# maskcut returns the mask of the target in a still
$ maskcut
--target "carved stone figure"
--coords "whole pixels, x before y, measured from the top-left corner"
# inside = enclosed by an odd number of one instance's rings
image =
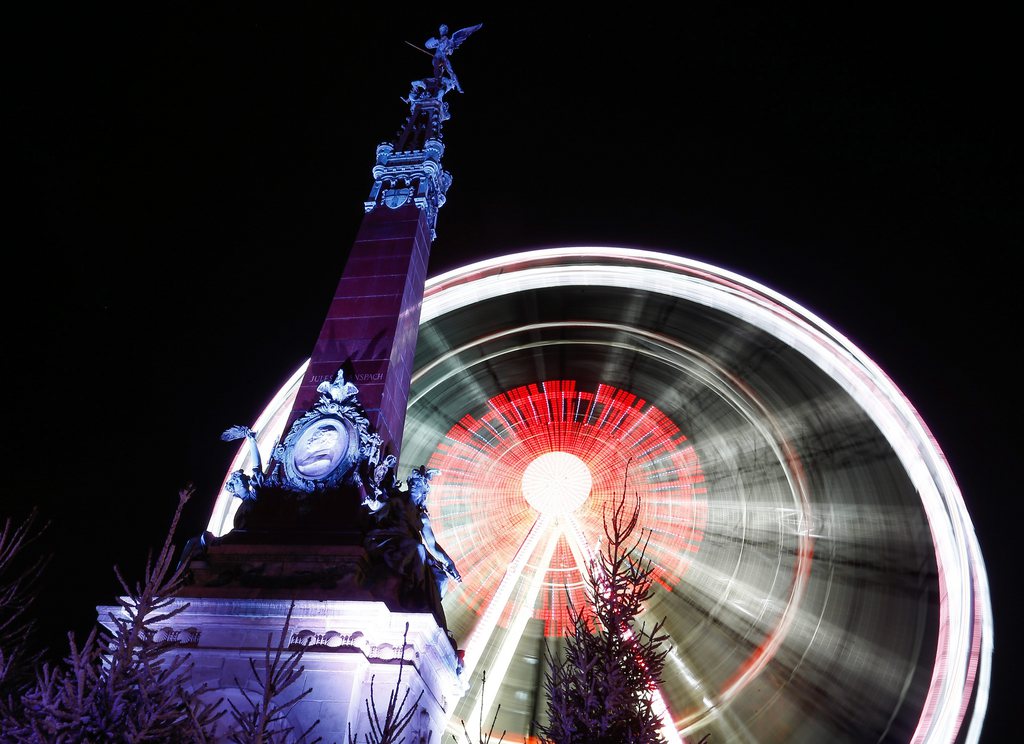
[[[340,405],[350,404],[352,398],[358,394],[358,389],[356,385],[345,380],[344,373],[344,369],[338,371],[334,380],[331,381],[325,380],[318,385],[317,392],[321,394],[321,403],[323,404],[325,399],[330,400]]]
[[[450,556],[438,545],[430,524],[430,520],[426,505],[426,499],[430,489],[430,479],[440,471],[421,466],[411,472],[408,481],[410,500],[417,506],[419,511],[422,548],[421,555],[425,563],[429,565],[437,583],[439,595],[443,598],[446,592],[449,577],[461,583],[462,577]]]
[[[373,562],[390,570],[390,581],[396,585],[398,601],[408,609],[429,609],[441,627],[447,629],[441,601],[449,579],[461,581],[461,577],[451,558],[437,543],[431,528],[425,502],[429,487],[429,480],[438,471],[422,467],[410,473],[408,490],[394,488],[379,511],[374,514],[375,523],[367,532],[365,546]]]
[[[231,473],[226,482],[225,488],[230,493],[244,502],[249,501],[255,501],[258,495],[250,477],[246,475],[243,470],[240,469]]]
[[[250,455],[253,461],[252,473],[255,480],[262,481],[263,472],[261,455],[257,443],[257,433],[249,427],[242,425],[235,425],[224,431],[221,435],[221,441],[234,441],[239,439],[246,438],[248,442],[250,451]],[[241,469],[238,473],[242,473]]]
[[[448,27],[443,24],[439,27],[439,36],[431,38],[425,42],[425,48],[434,50],[432,57],[435,78],[439,80],[445,92],[453,88],[461,93],[462,89],[452,68],[450,58],[454,51],[474,32],[481,28],[483,24],[478,24],[458,30],[449,38],[448,33]]]
[[[412,80],[410,92],[407,97],[401,99],[404,103],[411,104],[433,97],[430,91],[433,82],[435,81],[431,78],[426,79]]]
[[[295,421],[283,441],[276,446],[269,473],[264,474],[255,431],[245,426],[232,426],[220,436],[225,441],[248,440],[253,466],[250,474],[241,469],[230,474],[225,488],[242,502],[235,514],[234,528],[266,540],[269,533],[299,529],[337,529],[358,535],[370,557],[372,572],[384,596],[395,598],[404,608],[431,611],[441,626],[447,628],[440,602],[452,580],[461,582],[461,575],[447,552],[437,544],[426,505],[431,480],[439,471],[422,466],[410,472],[407,487],[396,479],[397,456],[383,453],[383,438],[371,428],[358,399],[358,391],[340,369],[334,379],[322,382],[317,389],[321,396],[312,408]],[[206,547],[206,538],[190,544],[189,556]]]
[[[366,507],[371,513],[376,513],[382,509],[389,496],[389,492],[395,485],[394,470],[397,463],[397,457],[389,454],[375,467],[367,479],[364,487],[366,492],[362,501],[362,506]]]
[[[358,399],[358,389],[356,385],[345,380],[344,370],[339,370],[333,380],[325,380],[318,385],[319,398],[312,408],[293,423],[283,441],[275,447],[270,485],[299,493],[313,493],[338,486],[343,482],[356,479],[355,471],[368,449],[368,441],[371,434],[368,421]]]
[[[247,439],[253,464],[251,477],[247,475],[240,469],[230,474],[225,485],[226,490],[243,502],[235,513],[234,522],[235,527],[244,525],[248,515],[252,511],[264,481],[261,456],[257,445],[256,432],[244,425],[235,425],[224,431],[221,436],[222,441],[232,441],[243,438]]]

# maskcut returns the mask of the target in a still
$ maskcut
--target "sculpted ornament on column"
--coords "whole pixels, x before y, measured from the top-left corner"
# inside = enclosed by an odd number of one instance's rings
[[[242,502],[236,513],[236,521],[240,520],[244,521],[245,516],[252,510],[264,481],[264,475],[261,456],[257,442],[257,432],[244,425],[237,425],[231,427],[221,434],[222,441],[234,441],[243,438],[247,439],[253,464],[251,475],[246,475],[244,470],[240,469],[231,473],[225,485],[226,490]]]
[[[426,503],[431,478],[440,471],[422,466],[410,472],[407,489],[394,487],[375,514],[365,539],[366,549],[378,570],[387,569],[397,580],[396,591],[401,602],[409,606],[420,606],[432,611],[440,627],[448,631],[441,602],[451,581],[462,582],[462,577],[453,560],[437,542],[432,529]]]
[[[313,407],[293,423],[283,441],[275,446],[269,469],[264,473],[254,431],[244,426],[234,426],[225,431],[221,438],[226,441],[248,438],[254,464],[251,476],[239,470],[231,474],[226,485],[228,491],[243,501],[243,505],[256,505],[267,492],[280,491],[294,493],[299,501],[303,495],[348,486],[374,495],[386,479],[387,470],[396,464],[395,458],[388,456],[381,461],[380,451],[381,437],[372,429],[358,398],[358,387],[346,380],[344,370],[339,370],[333,380],[321,382],[317,389],[320,397]]]
[[[336,486],[353,477],[360,455],[369,443],[371,435],[369,422],[358,399],[358,387],[345,379],[344,370],[339,370],[334,380],[321,382],[317,389],[320,396],[313,408],[295,421],[284,440],[275,447],[273,459],[278,467],[272,469],[271,477],[274,485],[300,492],[311,492]]]
[[[327,533],[340,528],[367,551],[369,562],[365,587],[395,599],[404,610],[431,612],[442,629],[448,632],[441,601],[451,583],[463,580],[454,562],[436,540],[427,508],[430,481],[439,471],[422,466],[410,472],[407,485],[396,478],[397,457],[382,451],[383,439],[372,428],[358,399],[358,389],[340,369],[333,380],[322,382],[317,389],[320,396],[315,406],[294,422],[283,441],[276,445],[268,468],[264,472],[255,431],[245,426],[232,426],[220,436],[225,441],[248,440],[253,464],[250,474],[237,469],[229,477],[225,488],[240,500],[233,531],[219,540],[208,533],[189,542],[182,560],[199,557],[219,541],[231,542],[243,534],[263,536],[258,539],[274,541],[276,535],[307,531]],[[245,576],[250,585],[259,585],[261,578],[255,572]]]

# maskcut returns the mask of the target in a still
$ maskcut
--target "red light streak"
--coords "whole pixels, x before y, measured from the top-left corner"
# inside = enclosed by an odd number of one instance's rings
[[[591,472],[591,495],[573,514],[588,544],[594,546],[603,534],[602,519],[603,506],[622,494],[623,485],[641,498],[640,526],[654,531],[647,554],[655,567],[655,581],[670,591],[677,585],[700,546],[706,519],[702,470],[696,452],[677,424],[660,410],[630,392],[602,384],[593,391],[580,390],[574,380],[556,380],[519,387],[491,398],[482,411],[466,415],[450,429],[428,463],[442,472],[433,481],[430,506],[436,530],[457,564],[469,567],[459,598],[479,615],[491,601],[496,583],[517,553],[538,515],[524,499],[521,484],[524,470],[541,455],[562,451],[581,459]],[[546,636],[560,635],[567,626],[566,587],[573,602],[583,603],[583,576],[571,550],[562,538],[550,566],[527,565],[526,574],[545,571],[544,587],[535,617],[544,620]],[[506,623],[510,612],[507,607],[501,623]]]

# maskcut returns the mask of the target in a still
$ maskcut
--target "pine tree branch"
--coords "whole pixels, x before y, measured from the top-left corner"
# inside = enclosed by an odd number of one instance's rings
[[[395,685],[389,695],[387,708],[382,722],[377,709],[374,686],[376,674],[371,676],[370,696],[363,701],[371,730],[369,734],[363,732],[364,744],[399,744],[405,739],[402,735],[411,722],[426,690],[421,689],[411,708],[404,709],[412,689],[407,686],[400,702],[398,700],[404,668],[407,663],[405,659],[409,626],[408,621],[404,629],[401,653],[399,660],[399,671]],[[357,744],[358,735],[353,735],[350,723],[348,729],[349,744]]]
[[[246,702],[247,709],[243,712],[232,702],[228,701],[236,728],[231,733],[230,740],[239,744],[261,744],[286,740],[302,744],[316,744],[321,741],[321,737],[310,740],[310,736],[320,723],[319,718],[305,730],[297,733],[286,721],[291,710],[314,691],[311,687],[282,700],[285,691],[301,679],[304,670],[301,661],[307,645],[301,645],[284,658],[285,649],[289,646],[290,625],[295,605],[294,599],[290,606],[275,646],[272,634],[268,634],[267,645],[264,653],[262,675],[254,658],[249,660],[252,678],[261,691],[258,698],[251,697],[236,677],[235,683]]]

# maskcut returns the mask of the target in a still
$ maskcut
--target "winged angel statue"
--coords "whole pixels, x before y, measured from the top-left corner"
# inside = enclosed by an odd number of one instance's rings
[[[439,28],[439,36],[431,38],[425,42],[425,47],[434,51],[432,56],[434,75],[442,84],[445,91],[453,88],[462,93],[463,91],[451,66],[450,57],[459,46],[474,32],[481,28],[483,24],[478,24],[458,30],[449,37],[447,25],[442,24]]]

